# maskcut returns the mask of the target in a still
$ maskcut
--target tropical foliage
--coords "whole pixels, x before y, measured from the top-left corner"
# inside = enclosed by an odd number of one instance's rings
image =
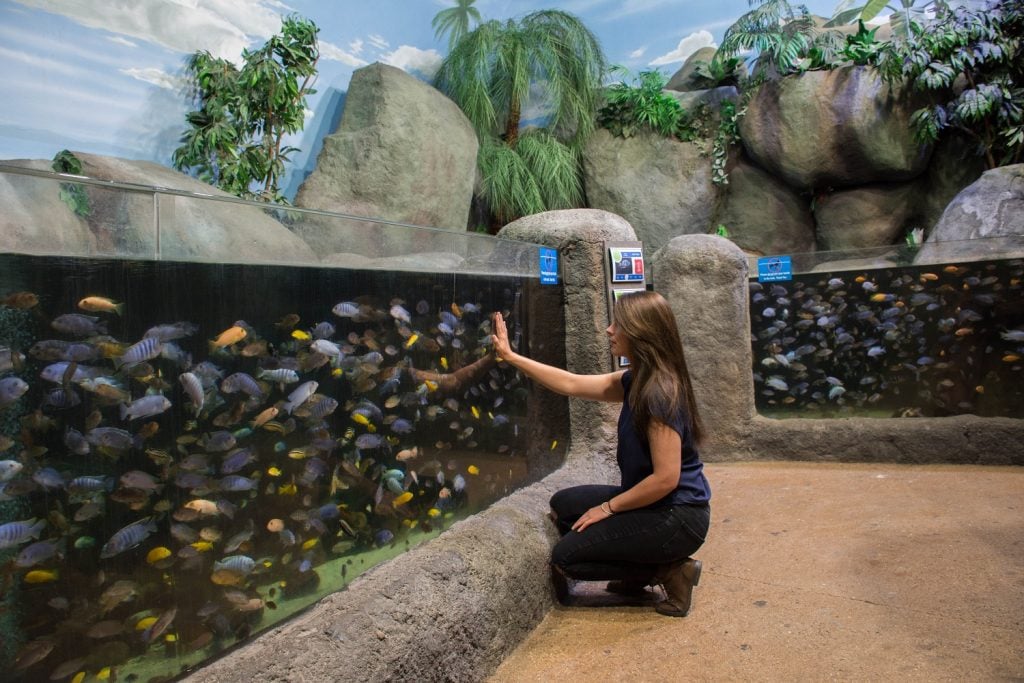
[[[730,147],[739,143],[741,139],[739,128],[739,120],[746,112],[745,108],[737,109],[735,104],[729,101],[724,101],[721,105],[719,126],[712,145],[711,157],[712,169],[712,182],[717,185],[725,185],[729,184],[727,168]]]
[[[889,43],[878,57],[878,66],[886,78],[893,81],[906,79],[916,88],[930,93],[937,103],[917,110],[911,118],[919,142],[933,142],[946,131],[957,131],[975,142],[988,167],[1021,162],[1024,144],[1024,9],[1018,0],[1008,0],[983,9],[937,7],[935,18],[922,25],[912,24],[910,36]]]
[[[435,76],[435,86],[451,98],[466,114],[481,141],[478,163],[483,177],[483,196],[499,222],[546,210],[579,206],[583,201],[579,159],[580,148],[594,128],[594,114],[606,62],[596,37],[574,16],[563,11],[543,10],[513,20],[484,22],[455,43]],[[532,106],[544,106],[543,127],[535,134],[520,134],[523,112]]]
[[[653,131],[664,137],[674,137],[686,141],[694,139],[699,133],[691,117],[677,99],[663,91],[667,79],[659,70],[641,71],[634,80],[634,87],[621,80],[605,89],[605,103],[598,112],[597,122],[600,127],[608,129],[615,136],[629,138],[643,130]],[[616,68],[622,72],[626,70]]]
[[[482,21],[478,9],[473,6],[476,0],[456,0],[456,5],[439,11],[432,21],[432,26],[435,30],[435,38],[440,39],[447,33],[449,37],[449,50],[453,47],[458,41],[470,31],[470,22],[478,24]]]
[[[911,27],[915,24],[920,25],[925,22],[928,12],[941,8],[948,9],[948,4],[943,0],[899,0],[899,5],[891,4],[886,0],[869,0],[863,4],[857,5],[858,0],[843,0],[836,9],[833,16],[826,26],[835,26],[859,21],[867,22],[874,18],[884,9],[890,9],[889,22],[894,36],[908,37],[912,35]]]
[[[812,18],[804,6],[795,7],[786,0],[749,0],[752,10],[741,16],[726,32],[718,52],[724,58],[752,51],[757,56],[759,69],[773,70],[782,75],[807,68],[803,63],[814,43],[815,28]]]
[[[77,183],[60,183],[59,198],[79,217],[87,217],[91,212],[90,202],[84,187]],[[55,172],[76,175],[80,175],[82,171],[81,160],[69,150],[63,149],[54,156],[51,167]]]
[[[284,136],[303,129],[307,95],[313,94],[319,52],[317,38],[319,29],[312,21],[293,15],[283,19],[281,32],[273,36],[260,48],[242,53],[243,64],[240,68],[228,60],[212,56],[208,51],[197,51],[189,60],[186,68],[196,109],[185,116],[188,126],[181,139],[182,145],[173,152],[174,166],[237,196],[286,203],[279,187],[285,164],[297,149],[283,144]]]
[[[692,79],[696,88],[712,88],[726,86],[739,86],[743,79],[744,71],[742,58],[735,56],[724,56],[717,50],[711,61],[700,61],[696,62]]]

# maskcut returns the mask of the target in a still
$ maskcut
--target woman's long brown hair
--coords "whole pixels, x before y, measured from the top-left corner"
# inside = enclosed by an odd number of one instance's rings
[[[648,427],[652,418],[669,424],[682,408],[688,417],[691,436],[694,443],[699,443],[705,435],[695,400],[675,317],[667,301],[657,292],[644,291],[622,295],[614,305],[613,314],[615,323],[628,340],[633,377],[628,399],[636,427],[642,438],[646,440]]]

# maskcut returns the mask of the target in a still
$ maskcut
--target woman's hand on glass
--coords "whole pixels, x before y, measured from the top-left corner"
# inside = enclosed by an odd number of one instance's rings
[[[512,353],[505,322],[501,313],[494,313],[492,341],[495,352],[498,357],[503,360],[508,360]]]

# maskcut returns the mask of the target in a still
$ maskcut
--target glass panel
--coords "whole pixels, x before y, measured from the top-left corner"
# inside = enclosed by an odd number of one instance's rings
[[[134,201],[146,202],[162,237],[147,244],[156,260],[0,253],[0,562],[6,567],[0,606],[0,663],[15,681],[105,676],[143,680],[176,675],[340,589],[355,577],[559,466],[568,444],[567,403],[532,385],[487,353],[490,313],[503,310],[521,351],[565,363],[561,287],[536,285],[536,246],[472,235],[417,229],[239,202],[217,202],[250,220],[257,214],[282,226],[313,217],[337,227],[337,249],[360,256],[359,263],[278,265],[295,254],[240,253],[241,263],[203,261],[223,231],[199,248],[178,227],[214,212],[197,196],[101,187],[92,180],[88,190],[110,193],[108,217],[142,215]],[[51,179],[18,175],[25,182],[53,184]],[[380,256],[384,242],[399,253]]]
[[[924,244],[918,253],[897,248],[826,254],[794,254],[795,277],[789,282],[750,282],[750,305],[756,403],[759,412],[770,417],[907,417],[967,414],[1024,418],[1024,287],[1024,237]]]

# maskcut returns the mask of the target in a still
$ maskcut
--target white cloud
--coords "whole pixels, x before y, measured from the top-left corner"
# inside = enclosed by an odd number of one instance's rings
[[[645,46],[632,51],[628,54],[629,59],[638,59],[643,56],[646,50],[646,46]]]
[[[160,45],[176,52],[189,53],[199,50],[208,50],[216,56],[234,60],[240,59],[240,53],[254,38],[265,39],[280,29],[280,14],[270,7],[280,5],[276,2],[270,3],[265,0],[15,0],[23,5],[64,16],[86,27],[100,29]]]
[[[124,46],[134,48],[139,46],[135,43],[119,36],[106,36],[107,40],[113,43]]]
[[[369,34],[368,39],[373,46],[380,50],[390,47],[389,42],[381,36],[377,34]]]
[[[400,68],[408,72],[416,71],[429,78],[436,73],[442,61],[441,55],[434,49],[424,50],[403,44],[393,51],[382,55],[380,61],[387,64]]]
[[[352,54],[358,56],[362,52],[364,44],[361,39],[355,39],[349,44],[349,48]]]
[[[340,62],[350,66],[357,67],[366,65],[367,62],[329,42],[325,41],[319,41],[320,54],[322,58]]]
[[[122,73],[138,80],[155,85],[162,88],[177,92],[185,85],[181,78],[163,71],[157,68],[128,68],[118,70]]]
[[[657,66],[684,61],[700,48],[707,47],[718,47],[714,40],[712,34],[705,30],[699,30],[680,40],[676,49],[649,62],[650,66]]]

